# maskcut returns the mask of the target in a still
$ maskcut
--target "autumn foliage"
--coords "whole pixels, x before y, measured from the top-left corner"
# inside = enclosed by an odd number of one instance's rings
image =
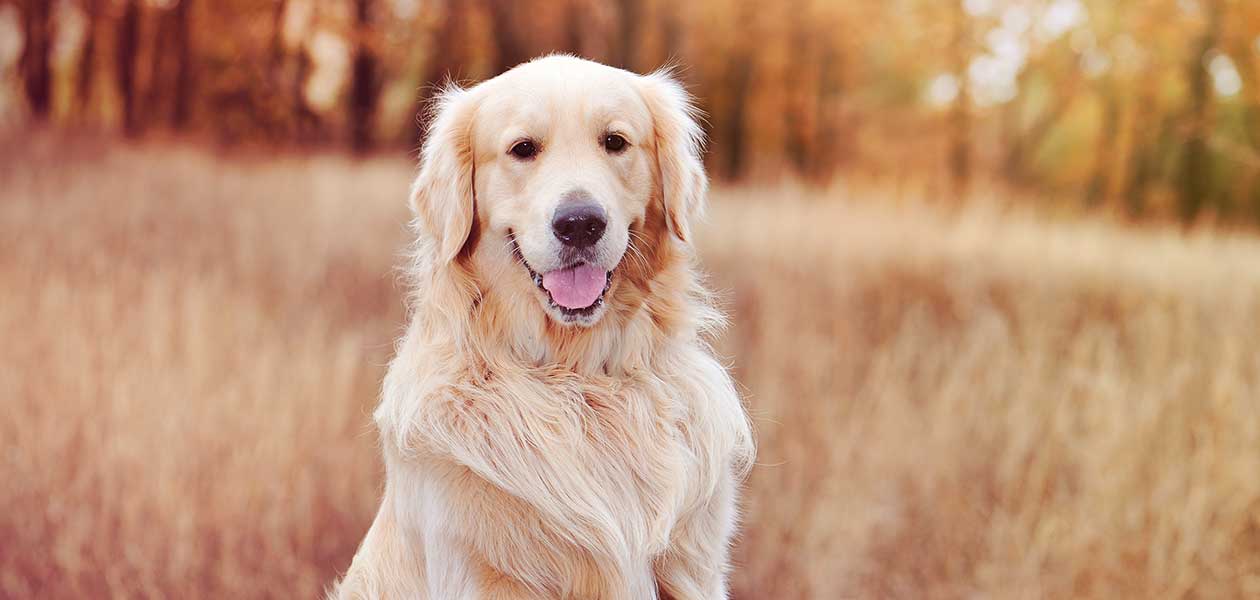
[[[0,65],[14,92],[0,98],[11,122],[50,121],[61,127],[106,129],[136,136],[181,132],[221,142],[407,151],[424,136],[419,107],[446,81],[477,82],[545,52],[569,52],[641,72],[673,64],[706,110],[711,173],[726,180],[831,182],[852,175],[929,181],[942,203],[955,203],[973,180],[994,181],[1054,198],[1056,206],[1100,210],[1134,219],[1260,221],[1260,4],[1244,0],[903,0],[875,2],[707,0],[679,3],[662,0],[165,0],[19,0],[0,7],[0,32],[18,43]]]

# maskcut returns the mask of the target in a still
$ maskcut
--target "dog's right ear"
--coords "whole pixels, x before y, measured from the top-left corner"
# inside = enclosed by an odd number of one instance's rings
[[[474,161],[472,141],[472,126],[476,105],[470,91],[452,85],[439,94],[433,108],[433,116],[422,151],[420,172],[411,189],[410,204],[421,228],[434,240],[439,262],[445,264],[455,259],[471,236],[475,212]]]

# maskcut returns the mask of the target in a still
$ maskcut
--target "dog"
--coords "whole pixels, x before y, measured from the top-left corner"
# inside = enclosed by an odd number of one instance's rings
[[[749,421],[731,378],[705,341],[723,322],[697,272],[692,229],[706,202],[707,182],[701,159],[703,137],[690,97],[668,72],[639,75],[572,56],[553,55],[528,62],[470,88],[449,87],[439,96],[411,193],[415,245],[410,266],[409,322],[384,381],[376,413],[387,476],[380,509],[344,577],[330,595],[341,599],[638,599],[711,600],[727,597],[729,547],[737,526],[737,493],[756,452]]]

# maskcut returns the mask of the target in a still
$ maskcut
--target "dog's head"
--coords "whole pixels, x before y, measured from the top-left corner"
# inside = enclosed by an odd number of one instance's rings
[[[689,244],[691,222],[701,210],[707,183],[700,158],[701,135],[686,91],[665,73],[643,76],[569,56],[552,56],[532,61],[469,89],[450,88],[441,94],[423,151],[421,169],[410,198],[423,235],[431,236],[439,265],[465,260],[482,284],[514,301],[535,302],[557,324],[590,327],[600,320],[624,279],[640,278],[661,244]]]

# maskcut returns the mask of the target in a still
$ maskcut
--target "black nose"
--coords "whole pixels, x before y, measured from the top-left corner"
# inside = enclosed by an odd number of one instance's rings
[[[577,248],[583,248],[595,244],[602,236],[606,227],[606,212],[598,205],[587,203],[563,205],[557,209],[552,223],[554,235],[565,245]]]

